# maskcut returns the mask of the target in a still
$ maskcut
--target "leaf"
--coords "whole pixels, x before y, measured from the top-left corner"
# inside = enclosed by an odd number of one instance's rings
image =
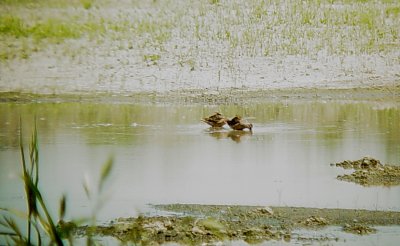
[[[4,217],[4,221],[1,222],[3,222],[2,224],[4,225],[13,231],[14,231],[14,232],[19,239],[23,240],[23,235],[16,223],[12,218],[10,218]]]
[[[37,237],[38,242],[37,245],[42,245],[42,241],[41,237],[40,230],[37,224],[33,224],[34,227],[36,231]]]
[[[25,170],[23,179],[25,184],[25,190],[27,198],[28,208],[28,212],[29,216],[33,215],[34,216],[38,215],[39,211],[38,212],[37,199],[37,195],[38,195],[37,191],[38,191],[36,186],[33,183],[30,176],[29,175]]]
[[[66,212],[66,195],[64,194],[61,199],[60,201],[59,214],[59,220],[63,220]]]
[[[99,184],[99,191],[101,191],[105,182],[109,176],[111,172],[113,165],[113,157],[110,157],[107,161],[103,166],[101,172],[101,174]]]
[[[83,187],[86,195],[89,200],[91,197],[91,195],[90,190],[88,186],[88,182],[86,181],[83,182]]]
[[[20,133],[19,138],[20,142],[20,146],[21,160],[23,168],[24,174],[24,176],[27,169],[26,168],[26,163],[24,150],[23,143],[23,137],[22,124],[22,120],[20,117],[20,127],[19,129]]]

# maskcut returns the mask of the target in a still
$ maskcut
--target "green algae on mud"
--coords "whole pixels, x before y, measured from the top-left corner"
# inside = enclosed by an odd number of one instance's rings
[[[80,227],[76,233],[84,235],[89,232],[101,236],[112,236],[125,243],[131,242],[146,245],[152,242],[162,243],[173,242],[188,245],[199,245],[203,243],[213,243],[221,241],[233,241],[242,240],[250,244],[259,243],[270,240],[290,242],[288,241],[297,240],[293,230],[304,228],[305,229],[316,230],[328,226],[341,226],[343,231],[360,235],[364,235],[376,232],[373,226],[382,225],[400,225],[400,212],[358,210],[350,209],[326,209],[291,207],[273,207],[213,205],[179,204],[172,204],[168,205],[155,205],[154,207],[160,214],[165,213],[165,216],[140,216],[136,218],[120,218],[113,221],[108,225],[93,227]],[[329,239],[313,238],[308,240],[338,240],[339,238],[333,237]]]

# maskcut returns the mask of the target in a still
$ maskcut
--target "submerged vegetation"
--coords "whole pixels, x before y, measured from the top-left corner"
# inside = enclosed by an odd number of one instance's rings
[[[73,242],[72,234],[77,225],[76,223],[90,221],[93,225],[96,220],[96,213],[100,210],[102,203],[98,200],[91,216],[88,220],[86,218],[73,222],[64,222],[67,208],[67,200],[65,194],[60,199],[58,223],[51,214],[48,204],[43,195],[39,185],[40,178],[39,165],[39,148],[37,128],[35,124],[29,147],[29,160],[26,156],[23,141],[22,124],[20,121],[20,146],[22,173],[22,177],[24,185],[27,207],[26,212],[8,208],[0,208],[1,213],[0,222],[0,238],[3,237],[8,245],[40,245],[44,244],[55,245],[64,245],[66,239],[71,246]],[[97,191],[100,195],[111,172],[114,161],[110,158],[103,166]],[[85,192],[90,200],[93,195],[88,186],[84,184]],[[90,233],[87,233],[87,244],[92,245],[92,238]],[[27,226],[26,230],[20,228],[20,220],[26,222]]]

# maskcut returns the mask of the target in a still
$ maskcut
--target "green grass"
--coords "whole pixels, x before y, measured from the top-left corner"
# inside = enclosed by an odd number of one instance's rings
[[[11,36],[17,38],[30,37],[38,41],[46,39],[60,42],[66,39],[80,38],[85,31],[90,31],[95,29],[100,30],[101,26],[90,22],[84,23],[77,23],[69,21],[59,19],[55,19],[51,18],[44,21],[39,21],[33,24],[29,24],[20,18],[16,16],[10,15],[0,16],[0,35],[5,36]]]
[[[36,3],[39,1],[31,0],[0,0],[0,4],[3,5],[12,5],[31,4]]]
[[[69,39],[78,39],[84,37],[94,37],[102,34],[106,32],[105,22],[89,20],[85,22],[78,22],[74,20],[49,18],[32,22],[29,22],[15,15],[2,15],[0,18],[0,40],[2,40],[3,46],[0,46],[0,60],[5,60],[17,58],[27,59],[33,53],[47,48],[49,43],[52,44],[60,44]]]
[[[10,15],[6,15],[4,16],[0,16],[0,34],[5,35],[9,35],[13,36],[17,38],[22,37],[27,35],[27,29],[24,22],[19,18],[15,16]]]
[[[88,10],[88,9],[92,8],[94,1],[95,0],[80,0],[81,5],[82,3],[83,8]]]
[[[209,3],[212,4],[217,4],[221,1],[219,0],[209,0]]]
[[[143,57],[143,61],[146,62],[146,63],[148,66],[153,65],[157,65],[159,60],[160,60],[161,56],[158,54],[147,54],[149,55],[144,55]]]
[[[386,8],[385,13],[388,16],[386,17],[390,17],[392,15],[396,17],[397,19],[400,14],[400,6],[393,6],[395,7],[390,7]]]
[[[94,0],[0,0],[0,5],[7,6],[16,6],[43,7],[65,7],[69,6],[78,7],[82,7],[86,9],[90,9],[93,6]]]
[[[20,151],[21,155],[22,177],[24,185],[27,204],[27,210],[24,216],[22,211],[16,214],[22,214],[26,221],[27,225],[27,230],[26,234],[18,227],[16,220],[11,217],[3,215],[0,221],[0,226],[8,230],[4,233],[11,241],[13,244],[20,245],[41,245],[43,232],[47,235],[51,244],[59,245],[63,245],[62,240],[57,230],[54,220],[50,214],[47,205],[39,188],[39,150],[37,130],[35,125],[29,147],[29,155],[26,157],[23,141],[22,127],[20,123]],[[13,211],[13,210],[2,208],[3,211]],[[60,214],[64,214],[65,210],[60,212]],[[1,232],[0,235],[4,235]]]
[[[96,2],[96,9],[93,0],[76,0],[69,3],[63,0],[61,6],[53,9],[62,13],[66,6],[80,9],[79,14],[69,14],[60,19],[40,17],[40,11],[54,5],[52,0],[43,0],[40,6],[29,10],[32,16],[21,18],[18,7],[10,7],[12,11],[0,17],[0,36],[8,42],[3,42],[6,47],[0,49],[0,59],[11,59],[15,57],[29,57],[35,48],[24,49],[20,46],[14,47],[13,39],[33,39],[37,41],[61,43],[68,39],[76,39],[88,37],[96,44],[106,41],[129,42],[129,50],[137,51],[140,57],[144,54],[159,54],[161,58],[176,57],[178,65],[180,57],[197,62],[203,60],[224,58],[230,62],[241,56],[248,57],[302,55],[314,57],[321,51],[327,51],[329,55],[350,55],[372,54],[392,52],[400,47],[400,2],[393,0],[374,1],[370,0],[343,0],[339,1],[325,0],[287,1],[269,0],[199,1],[184,2],[171,0],[148,2],[134,1],[119,8],[113,1],[105,2]],[[118,14],[113,17],[109,17],[106,10],[111,6],[116,7]],[[20,0],[20,5],[32,3],[28,0]],[[44,45],[37,45],[36,51],[45,49]]]

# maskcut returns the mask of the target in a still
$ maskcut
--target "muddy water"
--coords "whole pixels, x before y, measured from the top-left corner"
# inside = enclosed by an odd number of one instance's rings
[[[329,101],[325,102],[304,101],[268,102],[242,106],[223,105],[217,106],[162,104],[119,104],[73,103],[0,103],[0,207],[24,207],[24,193],[20,177],[20,158],[18,142],[19,130],[19,118],[22,117],[24,140],[28,145],[33,119],[36,114],[40,146],[41,177],[40,184],[55,213],[61,194],[66,193],[69,206],[68,216],[74,218],[88,214],[94,208],[97,198],[105,203],[101,209],[96,209],[99,218],[105,220],[123,216],[133,216],[148,209],[145,204],[176,203],[226,204],[317,207],[336,208],[356,208],[400,211],[400,187],[372,187],[368,188],[334,179],[339,174],[343,174],[343,169],[331,167],[330,163],[348,159],[355,160],[365,156],[371,156],[389,164],[400,165],[400,106],[375,103]],[[216,111],[221,112],[228,116],[242,115],[255,126],[253,133],[231,131],[227,128],[216,130],[210,129],[198,120]],[[86,180],[95,195],[101,166],[109,156],[114,156],[115,164],[111,178],[101,196],[92,196],[92,201],[87,200],[82,184]]]

